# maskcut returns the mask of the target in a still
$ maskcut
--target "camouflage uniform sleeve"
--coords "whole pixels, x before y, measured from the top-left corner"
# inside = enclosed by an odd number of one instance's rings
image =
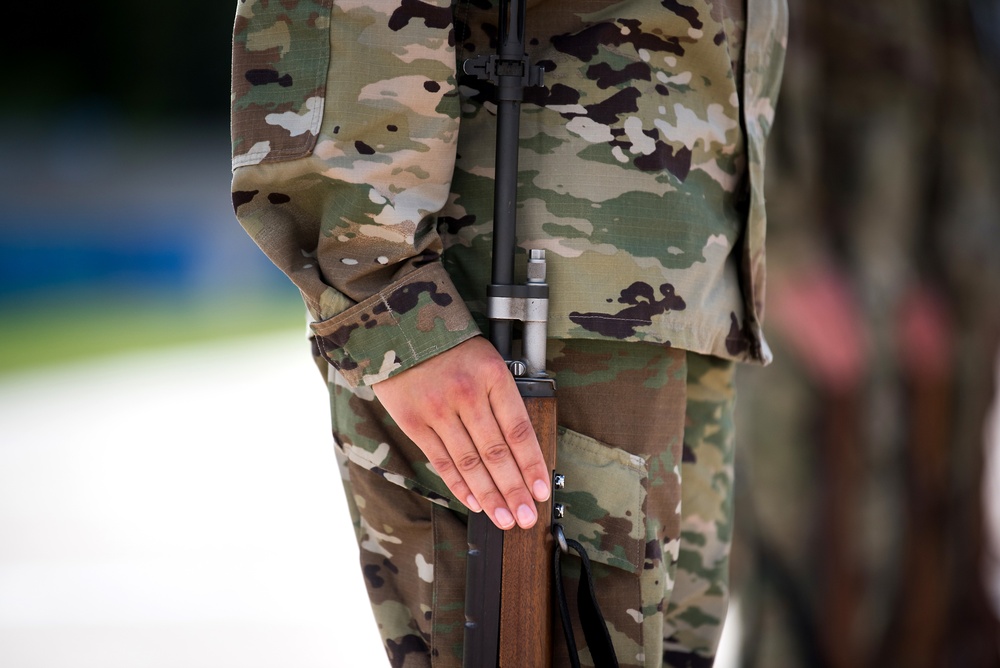
[[[321,352],[353,387],[381,381],[480,333],[441,262],[442,242],[436,230],[436,215],[448,202],[456,156],[459,114],[450,0],[359,3],[352,0],[304,0],[295,4],[268,0],[242,0],[234,27],[232,92],[233,202],[238,220],[262,250],[299,288],[314,320],[311,326]]]

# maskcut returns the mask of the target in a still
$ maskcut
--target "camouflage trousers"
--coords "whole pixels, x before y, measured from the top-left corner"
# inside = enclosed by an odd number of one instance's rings
[[[559,429],[558,470],[567,476],[567,486],[554,499],[566,505],[565,532],[585,545],[594,567],[595,587],[621,666],[711,666],[727,610],[729,557],[732,533],[734,363],[652,344],[570,340],[549,342],[549,368],[557,376]],[[463,638],[467,511],[453,499],[415,445],[402,434],[368,388],[350,389],[334,374],[328,375],[335,442],[359,545],[361,570],[391,666],[461,666]],[[580,570],[575,557],[564,557],[564,579],[577,578]],[[569,665],[563,640],[557,636],[555,666]],[[586,648],[581,648],[581,662],[593,665]],[[567,582],[567,590],[575,593],[575,583]]]

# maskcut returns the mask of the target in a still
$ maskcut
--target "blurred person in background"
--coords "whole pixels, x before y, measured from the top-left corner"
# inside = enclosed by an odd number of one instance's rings
[[[751,369],[739,378],[738,430],[745,446],[739,461],[734,579],[744,619],[741,666],[830,668],[947,666],[989,668],[1000,665],[997,619],[986,598],[982,473],[985,419],[992,399],[1000,318],[1000,70],[997,66],[1000,14],[996,0],[790,1],[791,28],[786,71],[768,163],[768,323],[776,362],[768,369]]]

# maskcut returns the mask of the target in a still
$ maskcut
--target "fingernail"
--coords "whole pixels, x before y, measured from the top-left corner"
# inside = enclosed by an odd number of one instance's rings
[[[537,480],[533,485],[533,492],[537,501],[544,501],[548,499],[549,495],[549,486],[542,480]]]
[[[536,514],[533,508],[527,505],[521,505],[518,509],[518,522],[522,527],[526,527],[532,525],[536,518]]]
[[[514,524],[514,519],[510,512],[505,508],[500,508],[495,511],[495,516],[499,526],[504,529],[509,528]]]
[[[481,512],[482,508],[474,496],[470,494],[466,500],[466,505],[471,511],[476,513]]]

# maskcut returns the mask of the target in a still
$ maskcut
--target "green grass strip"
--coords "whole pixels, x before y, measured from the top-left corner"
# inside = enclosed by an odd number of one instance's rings
[[[0,375],[108,355],[287,330],[306,331],[305,308],[296,294],[266,295],[249,298],[245,296],[217,295],[185,298],[167,295],[140,299],[127,295],[78,295],[42,298],[29,302],[0,305]]]

